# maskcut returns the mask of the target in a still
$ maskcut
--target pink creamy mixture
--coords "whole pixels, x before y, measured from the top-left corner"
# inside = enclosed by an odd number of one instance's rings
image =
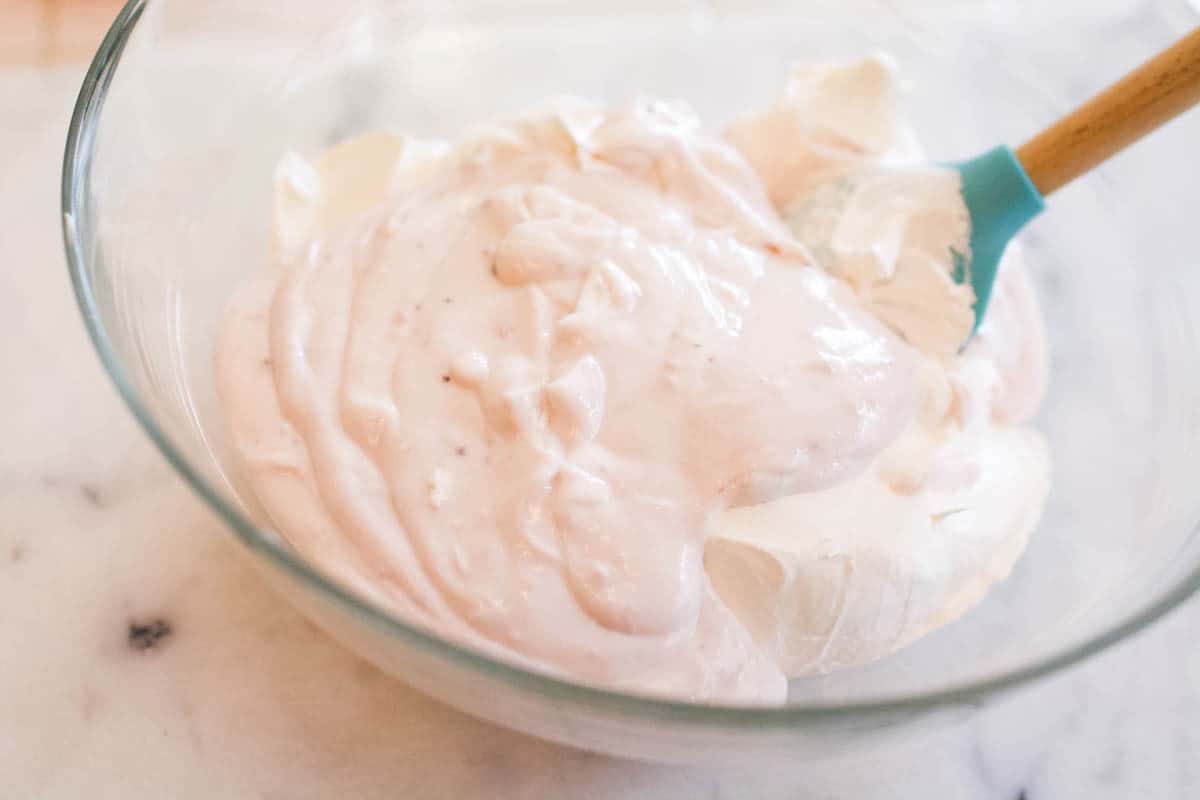
[[[686,107],[644,99],[615,111],[572,100],[480,134],[449,150],[380,135],[344,145],[313,165],[293,156],[281,168],[275,256],[269,270],[247,281],[230,305],[217,357],[221,393],[250,486],[276,529],[322,568],[401,615],[467,645],[548,672],[626,690],[720,702],[780,702],[786,694],[786,673],[829,667],[780,655],[779,636],[813,637],[802,619],[766,632],[753,607],[760,592],[787,593],[782,583],[761,582],[750,599],[735,596],[748,580],[735,566],[719,565],[721,592],[706,568],[706,547],[731,510],[796,497],[817,499],[874,473],[885,450],[911,438],[930,405],[931,385],[951,387],[961,357],[923,353],[874,316],[849,282],[825,270],[785,224],[759,173],[735,145],[704,132]],[[982,357],[991,377],[959,394],[981,399],[987,429],[993,395],[1006,418],[1020,421],[1036,407],[1040,386],[1021,394],[1022,367],[1041,342],[1020,340]],[[1022,277],[996,298],[996,319],[1037,317]],[[924,444],[966,427],[949,387]],[[1007,573],[1037,513],[996,536],[1016,551],[994,572]],[[934,602],[932,612],[890,636],[882,650],[893,649],[946,610]],[[910,505],[929,469],[886,490]],[[976,561],[992,564],[1000,545],[991,545]],[[1040,502],[1044,487],[1013,489]],[[931,463],[941,444],[919,445]]]

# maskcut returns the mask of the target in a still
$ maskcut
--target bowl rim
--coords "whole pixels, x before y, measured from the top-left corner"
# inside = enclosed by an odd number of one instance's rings
[[[101,319],[92,284],[85,247],[91,219],[91,171],[96,136],[106,96],[123,51],[149,0],[127,0],[102,40],[86,72],[69,122],[61,179],[62,234],[73,291],[90,340],[126,406],[166,460],[250,550],[260,553],[295,579],[361,621],[424,652],[449,661],[455,665],[554,700],[637,719],[732,728],[797,728],[806,724],[862,717],[902,716],[962,706],[978,706],[992,696],[1019,688],[1065,669],[1111,647],[1163,617],[1200,590],[1200,567],[1190,572],[1158,598],[1088,638],[1019,667],[982,678],[952,684],[944,688],[857,701],[825,703],[798,703],[767,707],[700,704],[616,691],[536,672],[460,646],[405,621],[345,588],[286,546],[278,537],[257,527],[241,510],[231,505],[184,457],[181,450],[158,424],[125,371]]]

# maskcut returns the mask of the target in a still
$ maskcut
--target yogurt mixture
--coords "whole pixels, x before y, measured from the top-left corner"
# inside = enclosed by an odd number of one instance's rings
[[[273,252],[268,269],[244,284],[230,304],[217,353],[218,385],[249,484],[274,528],[324,570],[376,602],[455,641],[539,670],[623,690],[710,702],[777,703],[786,698],[786,678],[876,659],[962,614],[1012,568],[1038,518],[1048,487],[1048,453],[1040,435],[1023,425],[1040,403],[1046,368],[1041,320],[1018,253],[1010,253],[986,322],[960,353],[974,322],[970,289],[952,282],[953,251],[965,252],[969,230],[954,174],[922,167],[911,135],[898,117],[893,69],[878,59],[796,71],[778,105],[714,135],[681,103],[642,98],[616,109],[569,97],[450,145],[378,133],[344,143],[312,161],[290,154],[278,166]]]

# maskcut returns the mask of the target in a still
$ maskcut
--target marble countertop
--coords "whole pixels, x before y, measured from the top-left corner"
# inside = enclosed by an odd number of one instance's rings
[[[1027,690],[914,748],[899,745],[849,762],[782,764],[773,770],[666,767],[624,762],[558,748],[478,722],[420,696],[330,642],[262,583],[216,519],[171,472],[122,407],[85,338],[69,289],[57,228],[57,179],[63,138],[80,68],[0,70],[0,336],[0,369],[8,387],[0,431],[0,570],[0,797],[9,798],[432,798],[707,798],[1041,800],[1048,798],[1186,798],[1200,796],[1200,615],[1196,602],[1115,650]]]

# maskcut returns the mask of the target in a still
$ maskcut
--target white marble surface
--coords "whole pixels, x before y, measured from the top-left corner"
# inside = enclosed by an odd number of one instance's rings
[[[982,712],[964,727],[848,763],[782,764],[773,770],[705,769],[634,764],[568,751],[476,722],[413,693],[329,642],[264,586],[210,512],[171,473],[120,404],[90,349],[70,295],[56,226],[58,159],[79,69],[0,74],[0,370],[6,389],[0,426],[0,626],[0,798],[594,798],[852,798],[998,800],[1058,798],[1189,798],[1200,794],[1200,603],[1194,603],[1125,645]]]

